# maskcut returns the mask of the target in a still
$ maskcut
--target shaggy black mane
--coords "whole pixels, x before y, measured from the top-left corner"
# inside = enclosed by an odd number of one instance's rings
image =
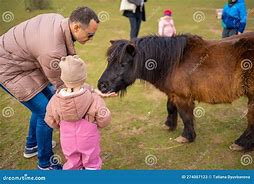
[[[195,37],[191,35],[187,35],[183,34],[184,35],[178,35],[173,37],[151,36],[147,36],[135,39],[131,41],[125,40],[118,40],[114,42],[107,52],[108,61],[115,61],[120,62],[123,60],[126,53],[126,47],[131,44],[135,47],[134,64],[134,69],[136,77],[141,79],[146,80],[154,84],[158,83],[165,78],[168,74],[173,72],[175,68],[182,62],[184,53],[187,43],[189,37]]]

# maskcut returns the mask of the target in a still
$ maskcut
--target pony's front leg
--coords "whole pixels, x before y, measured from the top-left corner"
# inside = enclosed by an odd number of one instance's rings
[[[180,143],[184,143],[191,142],[195,141],[196,135],[194,127],[194,117],[193,113],[194,107],[194,103],[192,100],[188,99],[177,99],[176,101],[176,105],[179,113],[184,125],[184,129],[182,135],[176,138],[175,140]]]
[[[177,125],[177,115],[178,117],[177,109],[176,105],[172,102],[172,99],[171,101],[169,97],[167,103],[167,108],[168,116],[166,121],[165,122],[165,123],[169,128],[170,131],[172,131],[176,129]]]

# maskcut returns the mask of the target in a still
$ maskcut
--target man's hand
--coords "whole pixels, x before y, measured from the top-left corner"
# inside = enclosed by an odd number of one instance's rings
[[[104,98],[109,97],[113,97],[118,96],[117,93],[114,92],[110,93],[102,93],[100,90],[96,89],[93,91],[95,92],[100,96]]]

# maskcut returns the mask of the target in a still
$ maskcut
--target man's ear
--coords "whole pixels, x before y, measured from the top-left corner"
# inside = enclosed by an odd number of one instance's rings
[[[126,49],[127,53],[128,53],[132,56],[134,56],[136,53],[136,49],[134,44],[128,44],[126,47]]]
[[[73,29],[75,32],[79,31],[80,27],[81,27],[79,23],[73,23]]]

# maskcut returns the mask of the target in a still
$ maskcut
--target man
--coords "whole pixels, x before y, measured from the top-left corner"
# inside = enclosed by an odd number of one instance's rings
[[[227,4],[224,7],[222,17],[222,25],[224,29],[223,28],[222,38],[223,38],[239,34],[243,33],[246,25],[247,19],[247,14],[245,5],[244,0],[229,0]]]
[[[87,7],[80,7],[73,11],[69,18],[65,18],[61,15],[52,13],[39,15],[12,28],[0,37],[0,86],[6,91],[13,96],[29,109],[32,113],[30,121],[30,125],[24,155],[27,159],[38,154],[38,168],[43,170],[58,169],[62,166],[53,164],[50,161],[53,155],[52,146],[52,129],[44,122],[44,118],[46,111],[46,107],[53,94],[49,87],[49,83],[53,84],[56,88],[62,87],[63,83],[60,78],[60,69],[58,64],[62,56],[75,55],[74,42],[76,41],[83,44],[92,39],[98,29],[99,20],[95,12],[91,9]],[[112,96],[110,94],[103,96]]]

